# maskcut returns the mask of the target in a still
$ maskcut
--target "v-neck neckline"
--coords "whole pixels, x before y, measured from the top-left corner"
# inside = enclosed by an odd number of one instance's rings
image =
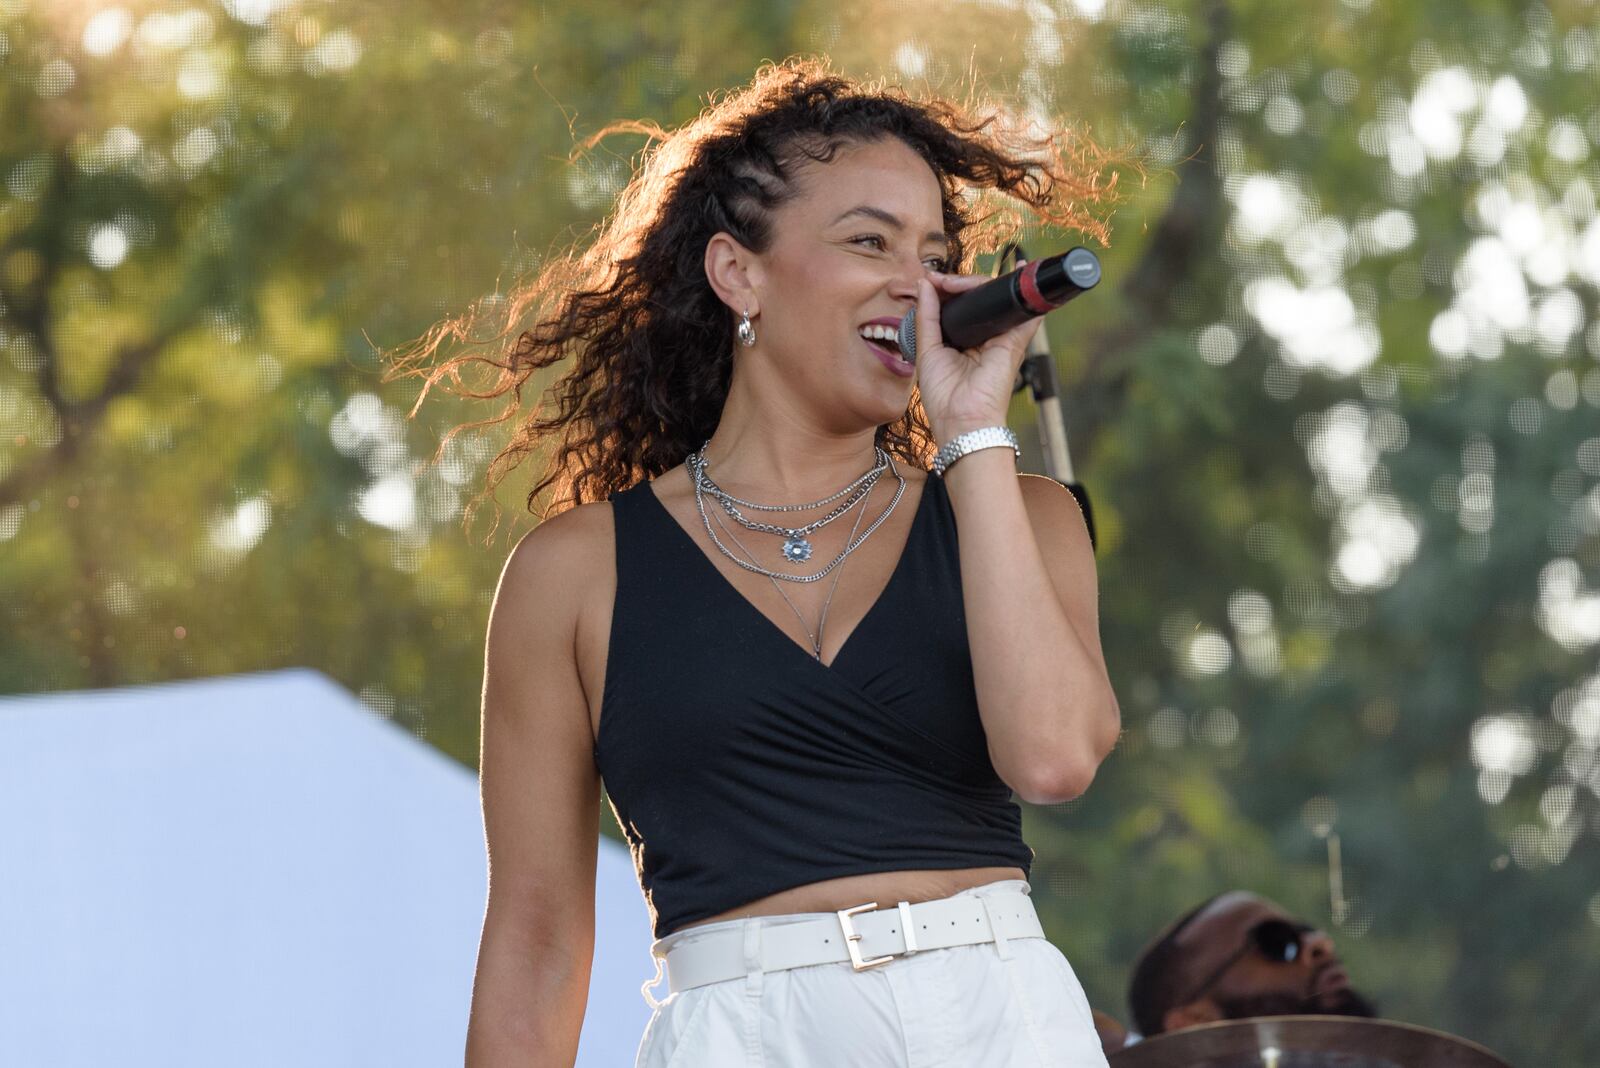
[[[913,518],[893,570],[878,595],[835,653],[832,661],[825,663],[770,619],[727,578],[693,536],[683,526],[655,493],[652,480],[646,479],[639,487],[683,542],[714,576],[722,588],[764,625],[767,632],[814,664],[831,673],[850,652],[862,632],[871,623],[904,571],[911,547],[923,520],[931,481],[935,477],[930,471],[924,480]]]

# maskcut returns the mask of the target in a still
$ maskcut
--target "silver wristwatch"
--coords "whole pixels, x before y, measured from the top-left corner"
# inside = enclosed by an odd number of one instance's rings
[[[942,477],[946,469],[964,455],[985,448],[1010,445],[1020,466],[1021,455],[1017,437],[1008,427],[996,425],[979,428],[958,435],[939,449],[934,459],[933,472]]]

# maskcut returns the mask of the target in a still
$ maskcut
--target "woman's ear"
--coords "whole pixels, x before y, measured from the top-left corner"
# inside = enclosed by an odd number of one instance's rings
[[[1223,1016],[1219,1006],[1208,997],[1203,996],[1185,1005],[1168,1009],[1163,1018],[1163,1033],[1221,1020]]]
[[[763,275],[759,259],[724,230],[709,239],[704,256],[704,268],[708,281],[721,300],[737,314],[747,312],[753,318],[760,313],[759,291]]]

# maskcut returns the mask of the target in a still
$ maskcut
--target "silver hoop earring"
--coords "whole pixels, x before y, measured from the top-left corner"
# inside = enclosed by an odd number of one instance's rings
[[[737,327],[737,333],[740,343],[747,347],[753,347],[756,342],[756,334],[748,310],[745,310]]]

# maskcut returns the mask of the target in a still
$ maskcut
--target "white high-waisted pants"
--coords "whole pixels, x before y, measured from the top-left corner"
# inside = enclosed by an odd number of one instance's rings
[[[1006,958],[994,942],[922,951],[858,973],[845,961],[755,974],[669,994],[652,1013],[638,1051],[635,1068],[1097,1068],[1108,1068],[1086,996],[1066,957],[1045,938],[1008,939]],[[660,956],[675,945],[749,923],[770,927],[816,918],[812,913],[742,918],[684,929],[654,942],[651,953]],[[1030,889],[1025,880],[1001,880],[959,892],[956,897]]]

